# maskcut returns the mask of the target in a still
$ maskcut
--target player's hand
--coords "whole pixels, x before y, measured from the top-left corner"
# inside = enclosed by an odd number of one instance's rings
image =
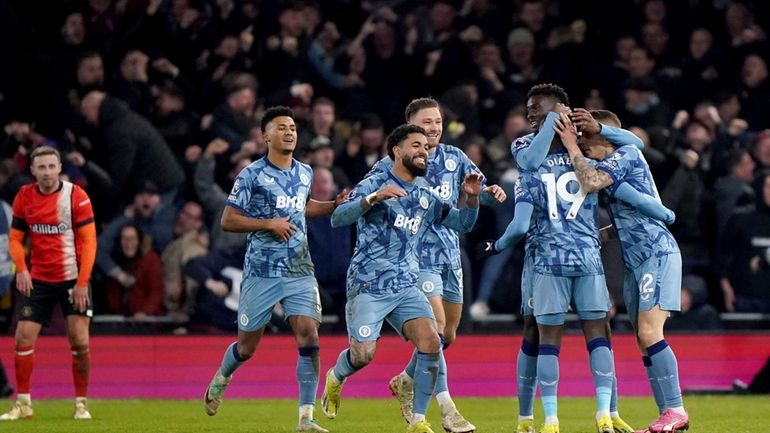
[[[577,143],[577,129],[566,113],[560,113],[559,119],[556,119],[554,123],[554,130],[559,136],[563,145],[567,149],[570,154],[577,153],[581,153]]]
[[[334,208],[336,208],[342,204],[346,199],[349,192],[349,188],[343,188],[336,196],[334,202]]]
[[[492,185],[484,188],[482,191],[493,196],[497,202],[502,203],[507,199],[507,195],[503,189],[503,188],[497,185]]]
[[[16,274],[16,285],[17,289],[23,296],[28,297],[30,296],[33,289],[32,280],[30,274],[28,270],[24,270]]]
[[[224,282],[216,280],[210,278],[205,281],[204,286],[209,290],[216,295],[220,297],[224,297],[228,294],[229,290],[228,286]]]
[[[468,173],[465,177],[462,183],[462,190],[470,197],[476,197],[480,195],[483,178],[482,174],[476,173]]]
[[[575,125],[577,130],[578,130],[585,134],[592,135],[600,134],[601,126],[593,117],[588,110],[581,108],[577,108],[570,114],[570,118]]]
[[[761,258],[758,256],[754,256],[750,261],[750,270],[753,272],[751,273],[755,273],[759,272],[761,264]]]
[[[376,196],[375,203],[389,199],[403,197],[407,195],[406,191],[399,187],[393,184],[388,184],[383,187],[377,191]]]
[[[572,112],[571,108],[562,103],[556,103],[554,107],[553,111],[560,114],[563,113],[568,114]]]
[[[221,154],[225,152],[229,149],[229,143],[221,138],[216,138],[209,142],[205,149],[204,154],[206,158],[210,159],[217,155]]]
[[[297,227],[289,222],[289,218],[287,215],[286,217],[274,218],[271,221],[269,230],[277,237],[284,241],[288,241],[292,235],[297,231]]]
[[[495,240],[484,240],[477,244],[476,249],[476,253],[477,259],[485,258],[499,253],[495,247]]]
[[[84,312],[86,311],[88,303],[88,286],[80,286],[76,284],[72,289],[70,296],[70,301],[74,306],[77,311]]]

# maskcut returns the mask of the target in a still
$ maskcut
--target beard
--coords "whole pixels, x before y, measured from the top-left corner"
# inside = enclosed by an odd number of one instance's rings
[[[402,159],[404,165],[409,171],[412,175],[420,177],[427,175],[427,165],[423,167],[418,167],[413,161],[412,157],[406,157]]]

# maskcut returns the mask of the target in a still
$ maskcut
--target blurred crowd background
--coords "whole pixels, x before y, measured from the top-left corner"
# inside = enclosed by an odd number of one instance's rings
[[[498,183],[510,192],[518,172],[509,150],[512,139],[530,132],[524,106],[530,86],[548,81],[567,89],[572,107],[612,110],[645,144],[644,154],[652,169],[663,203],[678,214],[672,229],[684,255],[683,310],[669,324],[680,329],[720,328],[720,312],[770,313],[770,274],[765,253],[770,247],[770,87],[768,72],[770,3],[762,1],[692,0],[487,1],[235,0],[22,0],[0,2],[0,198],[10,204],[20,186],[30,181],[27,156],[36,145],[54,145],[64,154],[64,176],[86,189],[92,199],[100,232],[97,265],[92,283],[96,313],[146,321],[156,316],[175,324],[176,332],[234,330],[245,235],[222,233],[218,221],[227,194],[238,171],[267,152],[258,124],[265,107],[282,104],[295,109],[300,140],[294,156],[314,166],[313,199],[331,200],[339,189],[355,185],[384,154],[384,139],[392,128],[404,122],[404,108],[412,98],[430,96],[440,101],[444,119],[443,142],[460,147],[483,170],[489,184]],[[498,237],[512,217],[511,201],[483,210],[475,230],[465,237],[466,295],[472,318],[482,322],[490,313],[518,313],[522,247],[481,262],[474,258],[473,247],[479,240]],[[309,240],[326,314],[340,314],[344,309],[345,274],[356,235],[349,229],[333,229],[325,218],[309,221]],[[622,313],[622,270],[617,242],[603,247],[611,290]],[[2,286],[0,308],[11,318],[14,291]]]

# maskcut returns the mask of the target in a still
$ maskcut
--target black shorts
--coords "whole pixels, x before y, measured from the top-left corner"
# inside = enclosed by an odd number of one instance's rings
[[[55,306],[59,304],[65,317],[69,315],[77,315],[89,317],[93,317],[93,311],[91,301],[91,289],[89,285],[89,302],[84,312],[77,311],[70,299],[71,291],[75,284],[76,280],[61,282],[47,282],[32,280],[33,288],[30,297],[23,297],[20,306],[18,313],[18,321],[26,320],[46,325],[50,322]]]

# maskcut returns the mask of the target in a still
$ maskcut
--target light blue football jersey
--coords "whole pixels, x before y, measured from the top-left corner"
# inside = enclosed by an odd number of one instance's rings
[[[457,147],[439,143],[429,157],[426,176],[422,178],[432,191],[445,203],[456,208],[461,191],[462,182],[467,174],[474,173],[483,175],[476,165]],[[448,265],[453,269],[461,269],[458,232],[439,223],[430,226],[424,234],[420,248],[420,269],[425,270],[440,270]],[[367,177],[375,174],[388,173],[392,168],[392,162],[390,157],[385,157],[375,164]]]
[[[345,203],[353,202],[358,203],[367,195],[377,191],[388,184],[395,184],[407,192],[406,196],[382,201],[377,203],[357,220],[357,240],[347,276],[348,296],[353,296],[360,293],[394,293],[416,287],[420,265],[419,257],[420,243],[426,231],[437,223],[441,223],[450,212],[449,208],[420,177],[414,184],[400,180],[392,172],[372,174],[363,180],[349,193]]]
[[[263,157],[243,169],[237,177],[226,204],[240,211],[247,217],[261,219],[289,217],[289,222],[298,228],[287,242],[276,237],[271,231],[258,231],[249,233],[247,239],[247,249],[244,262],[244,279],[251,276],[264,277],[294,277],[314,275],[314,267],[310,256],[306,233],[305,205],[309,199],[313,175],[310,166],[294,160],[290,169],[280,169],[268,161],[267,157]]]
[[[598,275],[604,273],[600,255],[596,215],[598,207],[598,197],[596,193],[585,194],[573,169],[569,156],[566,152],[549,153],[537,171],[523,171],[520,176],[520,187],[526,190],[534,207],[530,228],[527,234],[527,248],[534,258],[534,270],[539,273],[560,276]],[[516,194],[524,198],[526,192],[522,191]]]
[[[654,219],[643,215],[636,208],[621,200],[614,198],[614,194],[620,184],[626,182],[636,190],[660,200],[658,192],[650,171],[649,166],[641,152],[634,146],[626,145],[618,148],[605,158],[597,165],[597,169],[604,171],[613,179],[614,183],[605,190],[609,197],[609,208],[621,245],[624,262],[627,267],[633,269],[639,266],[651,257],[680,252],[677,243],[663,222]]]

